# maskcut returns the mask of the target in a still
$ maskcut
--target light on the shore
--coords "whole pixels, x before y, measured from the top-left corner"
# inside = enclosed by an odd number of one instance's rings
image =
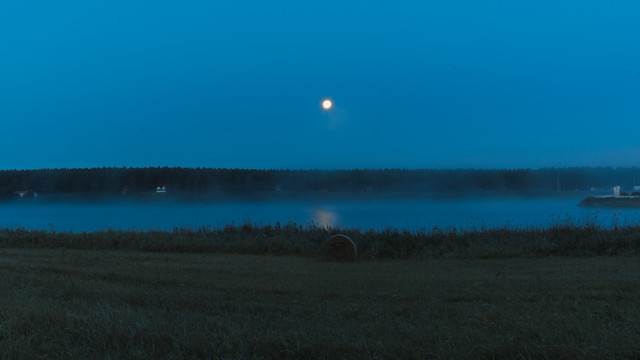
[[[317,224],[326,229],[327,229],[336,225],[337,215],[330,211],[323,209],[318,208],[313,210],[314,215],[314,219]]]
[[[332,108],[333,104],[331,100],[330,99],[326,99],[322,101],[322,107],[324,110],[328,110]]]

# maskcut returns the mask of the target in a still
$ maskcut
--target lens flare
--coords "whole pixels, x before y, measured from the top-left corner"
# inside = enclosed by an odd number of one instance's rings
[[[328,110],[332,108],[333,104],[331,100],[327,99],[326,99],[322,101],[322,107],[323,109]]]

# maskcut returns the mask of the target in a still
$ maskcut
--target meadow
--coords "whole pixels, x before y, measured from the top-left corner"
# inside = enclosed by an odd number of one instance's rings
[[[632,358],[640,356],[640,285],[640,229],[631,227],[602,229],[588,222],[581,224],[560,224],[544,229],[487,229],[470,232],[432,230],[427,232],[373,231],[304,227],[293,224],[261,227],[247,224],[216,229],[180,229],[164,232],[109,231],[82,233],[4,229],[0,233],[0,348],[3,359],[38,358],[166,358],[185,359],[208,358],[443,358]],[[330,234],[338,231],[347,234],[358,244],[359,258],[355,263],[332,263],[323,259],[322,246]]]

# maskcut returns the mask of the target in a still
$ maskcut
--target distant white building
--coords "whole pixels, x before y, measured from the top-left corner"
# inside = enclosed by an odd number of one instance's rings
[[[163,187],[158,186],[156,189],[156,192],[159,193],[166,193],[166,186],[161,186]]]
[[[613,196],[615,197],[619,197],[620,195],[620,188],[622,187],[618,186],[614,186],[613,189]]]

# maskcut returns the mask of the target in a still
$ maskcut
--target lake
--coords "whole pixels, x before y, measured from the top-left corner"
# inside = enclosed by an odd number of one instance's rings
[[[414,230],[439,228],[478,229],[505,226],[521,227],[544,226],[560,221],[581,221],[593,219],[603,226],[634,224],[640,222],[640,209],[587,209],[577,206],[581,198],[547,198],[519,199],[511,198],[437,201],[433,200],[390,199],[361,201],[297,201],[229,202],[202,204],[168,203],[130,203],[126,204],[108,203],[49,203],[36,201],[15,201],[0,203],[0,227],[82,232],[106,229],[139,230],[170,230],[177,227],[221,227],[230,223],[241,224],[248,221],[259,225],[294,222],[305,225],[311,224],[380,229],[391,228]]]

